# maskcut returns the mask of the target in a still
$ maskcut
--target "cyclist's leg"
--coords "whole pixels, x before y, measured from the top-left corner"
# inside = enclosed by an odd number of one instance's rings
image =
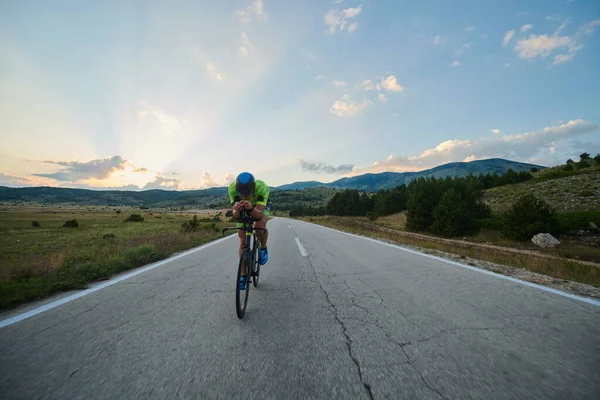
[[[268,231],[262,230],[257,230],[256,233],[260,241],[261,247],[259,254],[259,264],[263,265],[267,262],[268,258],[267,242],[268,238]],[[258,228],[266,229],[266,224],[270,218],[270,214],[268,210],[263,211],[264,216],[259,220],[255,222],[254,226]]]
[[[257,228],[266,229],[266,225],[270,218],[270,213],[267,209],[263,210],[263,217],[255,222],[254,225]],[[268,234],[269,233],[263,230],[257,230],[256,233],[261,244],[261,248],[266,248],[267,246]]]

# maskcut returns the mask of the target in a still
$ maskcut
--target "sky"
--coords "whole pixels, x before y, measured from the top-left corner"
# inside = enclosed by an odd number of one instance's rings
[[[272,186],[299,181],[318,180],[324,182],[371,172],[424,170],[444,163],[499,157],[546,166],[557,165],[584,152],[600,154],[600,2],[589,0],[420,0],[358,0],[106,1],[99,2],[7,0],[0,3],[0,185],[141,189],[198,189],[229,184],[239,172],[248,171]]]

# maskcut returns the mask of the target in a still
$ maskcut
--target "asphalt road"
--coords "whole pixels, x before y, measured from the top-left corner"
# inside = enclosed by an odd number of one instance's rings
[[[240,321],[235,314],[236,239],[227,239],[18,322],[0,328],[0,398],[5,399],[260,398],[379,399],[600,399],[600,306],[591,304],[410,252],[294,220],[276,219],[270,222],[270,261],[262,270],[259,289],[251,289],[246,317]]]

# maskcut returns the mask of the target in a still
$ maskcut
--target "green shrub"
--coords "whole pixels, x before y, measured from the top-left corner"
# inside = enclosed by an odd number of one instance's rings
[[[199,220],[196,215],[189,221],[182,224],[181,228],[181,232],[186,233],[193,232],[197,232],[202,230],[209,231],[218,231],[215,220],[207,219],[212,222],[202,224],[199,222],[206,219]]]
[[[140,222],[144,221],[144,219],[141,215],[137,214],[132,214],[123,221],[128,222]]]
[[[108,233],[103,235],[103,239],[109,239],[114,238],[117,236],[113,233]]]
[[[156,261],[159,257],[159,253],[155,249],[153,245],[149,244],[146,244],[141,246],[136,247],[126,250],[123,257],[128,267],[132,268],[137,267]]]
[[[376,221],[378,218],[378,214],[376,212],[372,211],[366,213],[366,217],[371,221]]]
[[[406,229],[412,231],[427,231],[433,220],[432,214],[433,210],[441,198],[440,188],[436,181],[426,180],[423,177],[411,182],[407,203],[407,218]]]
[[[577,164],[577,168],[580,169],[588,168],[590,165],[590,164],[587,160],[583,160],[578,163]]]
[[[558,220],[560,228],[560,233],[568,233],[573,231],[589,229],[589,223],[594,222],[595,224],[600,226],[600,211],[582,211],[584,212],[579,212],[561,213],[556,215],[556,219]]]
[[[67,220],[63,225],[63,227],[75,228],[79,226],[79,225],[76,219],[71,219],[73,220]]]
[[[487,218],[478,218],[474,220],[473,224],[475,228],[482,229],[486,229],[493,230],[502,231],[503,227],[504,219],[503,215],[493,215]]]
[[[537,198],[534,194],[529,193],[521,196],[505,216],[504,221],[503,235],[508,239],[522,241],[530,240],[535,234],[542,233],[558,234],[560,225],[555,217],[555,211],[542,199]]]
[[[433,222],[430,228],[432,232],[445,236],[450,237],[461,235],[470,232],[472,228],[472,220],[469,211],[465,202],[455,190],[451,188],[444,193],[440,201],[433,210]]]
[[[40,223],[37,221],[33,221],[31,225],[31,226],[35,228],[36,227],[40,227]]]

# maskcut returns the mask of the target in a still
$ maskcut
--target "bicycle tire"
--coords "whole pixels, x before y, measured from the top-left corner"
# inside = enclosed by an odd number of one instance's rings
[[[241,319],[244,317],[248,300],[249,291],[250,283],[250,267],[249,263],[251,256],[248,250],[244,250],[239,262],[236,284],[236,313],[239,319]],[[244,262],[246,262],[246,290],[240,290],[240,286],[239,284],[242,273]]]
[[[254,287],[257,287],[258,285],[260,269],[259,256],[260,243],[256,237],[255,236],[254,243],[254,258],[252,263],[254,266],[254,272],[253,283]]]

